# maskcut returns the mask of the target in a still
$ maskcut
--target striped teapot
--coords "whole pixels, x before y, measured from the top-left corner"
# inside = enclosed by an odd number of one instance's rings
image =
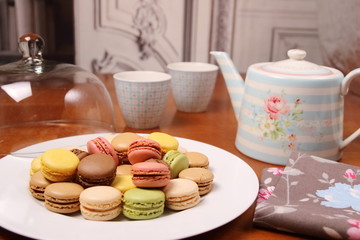
[[[299,49],[288,50],[288,59],[277,62],[270,62],[253,64],[248,69],[245,82],[241,77],[227,53],[223,52],[210,52],[215,58],[223,74],[238,122],[238,126],[235,143],[238,150],[249,157],[265,162],[282,165],[286,164],[292,151],[302,152],[336,161],[341,158],[343,148],[360,134],[360,128],[343,141],[343,123],[344,97],[347,93],[350,83],[354,77],[360,75],[360,68],[353,70],[346,77],[339,71],[330,67],[320,66],[305,60],[306,52]]]

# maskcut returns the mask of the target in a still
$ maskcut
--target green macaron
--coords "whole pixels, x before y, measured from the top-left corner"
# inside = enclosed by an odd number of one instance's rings
[[[179,173],[183,170],[189,167],[189,162],[188,157],[184,154],[176,150],[170,150],[164,155],[163,160],[169,164],[171,171],[171,178],[177,178]]]
[[[125,192],[123,200],[123,213],[127,218],[137,220],[143,220],[152,219],[158,217],[163,214],[164,210],[165,202],[165,195],[163,191],[155,189],[148,189],[134,188]]]

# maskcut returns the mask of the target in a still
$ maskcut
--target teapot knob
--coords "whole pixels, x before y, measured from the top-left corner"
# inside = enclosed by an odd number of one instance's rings
[[[19,39],[19,49],[21,52],[23,61],[27,64],[36,65],[40,65],[43,61],[42,53],[45,44],[43,38],[37,34],[33,33],[23,34]]]
[[[288,50],[287,54],[290,59],[297,60],[303,60],[306,56],[306,51],[299,49],[290,49],[292,50]]]

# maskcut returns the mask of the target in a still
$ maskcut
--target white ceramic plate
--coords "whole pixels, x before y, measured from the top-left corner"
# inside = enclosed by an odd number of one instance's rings
[[[256,197],[258,190],[258,179],[251,167],[234,155],[219,148],[197,141],[181,138],[177,138],[181,146],[190,151],[197,151],[205,154],[209,157],[210,167],[215,176],[213,190],[208,194],[202,197],[201,202],[196,207],[182,211],[176,212],[168,210],[163,215],[156,219],[135,221],[128,220],[122,215],[111,221],[101,222],[85,220],[80,213],[69,216],[54,213],[45,209],[42,202],[32,197],[28,189],[30,163],[33,157],[48,149],[66,146],[76,146],[85,145],[87,141],[102,134],[91,134],[59,139],[41,143],[22,149],[11,156],[9,155],[0,160],[0,226],[21,235],[37,239],[75,239],[79,240],[104,239],[178,239],[193,236],[211,230],[227,223],[239,216],[251,206]],[[35,153],[32,157],[21,153]]]

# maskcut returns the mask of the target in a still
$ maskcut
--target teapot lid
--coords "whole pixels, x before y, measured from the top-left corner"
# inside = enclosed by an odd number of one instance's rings
[[[281,61],[264,64],[259,69],[267,73],[296,76],[303,77],[325,77],[330,76],[334,74],[338,74],[339,72],[337,70],[326,67],[321,66],[311,62],[304,60],[306,56],[306,51],[299,49],[292,49],[287,52],[289,59],[283,60]]]

